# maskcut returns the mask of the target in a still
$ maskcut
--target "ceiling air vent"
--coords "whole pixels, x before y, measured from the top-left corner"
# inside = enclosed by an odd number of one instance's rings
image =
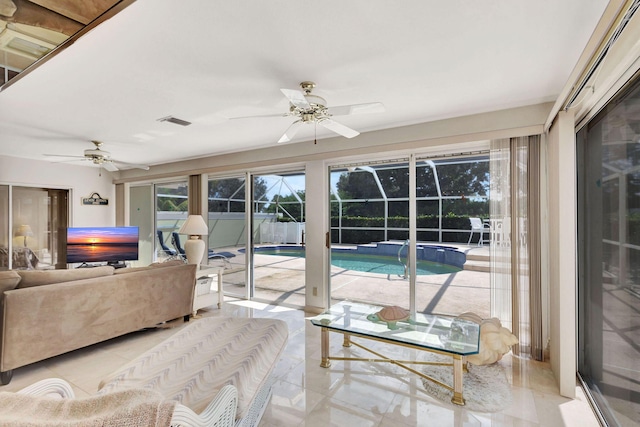
[[[191,122],[184,120],[172,116],[168,116],[159,119],[156,121],[163,122],[167,122],[175,124],[182,126],[187,126],[191,124]]]

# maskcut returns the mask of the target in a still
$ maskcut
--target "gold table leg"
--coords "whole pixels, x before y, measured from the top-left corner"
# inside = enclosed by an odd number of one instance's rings
[[[463,387],[463,357],[459,355],[453,355],[453,373],[454,379],[453,384],[454,388],[453,395],[451,402],[458,405],[465,405],[465,400],[463,397],[462,389]]]
[[[344,337],[343,342],[343,347],[351,347],[351,344],[350,335],[346,333],[344,333],[343,336]]]
[[[322,327],[321,330],[321,362],[320,367],[327,368],[331,366],[331,363],[329,357],[329,332],[328,328]]]

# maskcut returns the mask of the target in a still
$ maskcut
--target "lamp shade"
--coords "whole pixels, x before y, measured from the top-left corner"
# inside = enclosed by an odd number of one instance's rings
[[[208,228],[206,223],[201,215],[189,215],[187,219],[184,223],[179,230],[179,234],[194,235],[208,235]]]
[[[30,226],[28,225],[20,225],[16,231],[14,235],[16,236],[14,237],[20,237],[24,236],[25,237],[29,236],[33,236],[33,232]]]

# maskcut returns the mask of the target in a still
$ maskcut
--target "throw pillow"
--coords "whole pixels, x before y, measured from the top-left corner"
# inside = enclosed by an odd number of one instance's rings
[[[21,276],[16,272],[12,270],[8,270],[6,271],[0,271],[0,293],[9,290],[15,289],[21,280]]]
[[[105,276],[113,275],[114,269],[111,265],[91,268],[80,268],[68,270],[20,270],[18,273],[22,279],[18,285],[18,289],[36,286],[59,283]]]

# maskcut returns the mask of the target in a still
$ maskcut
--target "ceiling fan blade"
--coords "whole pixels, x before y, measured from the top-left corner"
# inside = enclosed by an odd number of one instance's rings
[[[262,118],[283,117],[287,117],[291,115],[288,113],[278,113],[280,114],[276,114],[256,115],[248,116],[230,117],[227,119],[232,120],[242,119],[255,118]]]
[[[304,124],[302,120],[298,120],[294,122],[293,122],[282,136],[278,141],[278,143],[290,142],[303,124]]]
[[[140,164],[135,164],[118,161],[114,161],[119,165],[121,165],[125,167],[120,169],[131,169],[135,168],[136,169],[149,170],[151,166]]]
[[[332,107],[328,108],[328,113],[333,116],[346,115],[350,115],[370,113],[378,113],[386,111],[383,103],[379,102],[375,102],[373,103],[357,104]]]
[[[108,160],[104,160],[101,164],[104,169],[111,172],[114,172],[119,170],[113,163],[112,161]]]
[[[64,164],[73,163],[85,162],[89,159],[81,158],[73,158],[75,159],[59,160],[53,161],[53,163],[66,163]]]
[[[42,154],[46,157],[59,157],[77,159],[85,159],[85,156],[66,155],[52,154]]]
[[[347,138],[352,138],[358,135],[360,133],[346,126],[334,121],[330,119],[324,119],[317,122],[324,127]]]
[[[305,110],[311,108],[311,106],[307,100],[302,92],[298,90],[281,89],[281,91],[289,100],[292,105],[301,109]]]

